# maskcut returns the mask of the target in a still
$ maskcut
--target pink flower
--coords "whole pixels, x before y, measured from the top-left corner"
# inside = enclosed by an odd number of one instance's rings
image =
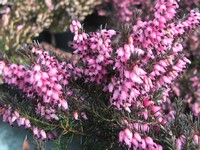
[[[33,68],[33,70],[37,72],[40,71],[41,71],[41,66],[38,64],[36,64]]]
[[[131,147],[131,144],[133,136],[132,132],[127,128],[125,129],[124,130],[124,136],[125,134],[124,139],[125,144],[129,147]]]
[[[34,127],[33,129],[33,133],[36,137],[37,135],[37,138],[41,138],[40,137],[39,131],[37,127]]]
[[[151,105],[152,103],[152,102],[146,99],[145,98],[144,102],[143,102],[145,107],[147,107]]]
[[[183,147],[185,143],[185,137],[186,136],[182,135],[176,140],[177,148],[178,150],[182,150]]]
[[[48,71],[48,75],[53,77],[57,75],[58,71],[56,68],[50,68],[49,73]]]
[[[78,112],[76,111],[74,111],[74,119],[77,120],[78,120]]]
[[[40,131],[41,139],[44,140],[46,140],[47,136],[45,131],[43,129],[41,130]]]
[[[141,125],[141,129],[143,132],[147,132],[148,134],[149,130],[149,127],[146,123]]]
[[[113,99],[116,100],[118,98],[119,94],[119,90],[115,90],[113,94]]]
[[[88,118],[85,112],[81,112],[81,116],[84,120],[88,120]]]
[[[148,111],[146,110],[142,112],[142,114],[145,120],[149,119],[148,118]]]
[[[165,73],[166,72],[164,68],[161,66],[157,64],[155,66],[154,64],[154,69],[159,71],[163,73]]]
[[[61,100],[61,105],[66,111],[68,108],[68,102],[67,104],[66,100],[62,99],[64,100]]]
[[[163,147],[162,146],[157,144],[157,150],[163,150]]]
[[[123,142],[124,138],[124,131],[120,131],[119,136],[119,142]]]
[[[133,72],[130,74],[130,78],[132,82],[137,82],[135,83],[142,84],[143,83],[142,79]]]
[[[139,142],[141,142],[141,137],[138,132],[134,132],[134,138]]]
[[[25,118],[20,118],[17,120],[18,126],[20,126],[25,124]]]
[[[43,75],[39,72],[37,72],[34,76],[34,80],[36,81],[40,81],[42,76]]]
[[[147,137],[146,136],[145,141],[147,144],[148,145],[153,145],[154,143],[151,137]]]
[[[142,149],[146,149],[147,147],[146,143],[144,139],[141,139],[141,143],[140,146]]]
[[[131,141],[134,146],[134,148],[136,148],[137,150],[138,146],[138,143],[137,138],[136,140],[133,136],[132,140],[133,141]],[[130,146],[129,145],[129,147],[130,147]]]
[[[131,111],[129,107],[127,106],[124,107],[124,108],[127,112],[131,113]]]
[[[70,29],[72,33],[77,33],[79,29],[81,29],[82,28],[80,22],[73,20],[71,26],[70,24]]]
[[[108,86],[108,89],[110,93],[113,92],[114,86],[111,82]]]
[[[136,130],[139,131],[139,125],[136,121],[133,125]]]
[[[12,121],[13,122],[19,118],[19,116],[13,115],[12,118],[11,122]]]
[[[194,142],[196,145],[200,143],[200,136],[199,136],[195,134],[193,137],[194,141]]]
[[[125,100],[126,100],[126,99],[128,95],[128,93],[126,91],[122,90],[121,92],[120,99]]]
[[[171,82],[172,79],[171,78],[167,76],[163,76],[162,79],[164,82],[169,84],[173,82]]]
[[[158,106],[152,105],[151,107],[151,111],[154,113],[158,112],[161,108],[162,107]]]
[[[31,126],[30,120],[26,119],[25,118],[24,125],[25,123],[25,128],[30,128]]]

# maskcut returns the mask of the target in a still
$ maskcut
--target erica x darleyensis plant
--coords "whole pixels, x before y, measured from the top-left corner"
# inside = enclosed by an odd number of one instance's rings
[[[183,45],[184,51],[189,59],[193,62],[193,65],[190,65],[188,70],[186,74],[184,74],[182,79],[174,84],[173,84],[172,88],[175,93],[176,96],[182,97],[184,98],[186,103],[185,106],[190,108],[195,115],[199,116],[200,111],[199,92],[199,83],[197,82],[199,79],[199,70],[197,66],[199,66],[199,62],[198,60],[199,54],[200,32],[199,28],[195,28],[193,32],[187,32],[187,34],[180,34],[179,36],[182,37],[180,35],[184,35],[184,40],[182,41]],[[135,18],[139,15],[137,14],[142,12],[141,18],[144,18],[149,19],[152,17],[152,13],[149,13],[155,10],[153,9],[158,9],[158,7],[152,7],[155,1],[149,0],[129,0],[125,1],[117,0],[105,0],[105,2],[110,3],[112,10],[112,12],[108,12],[110,11],[105,9],[106,7],[99,8],[99,14],[102,15],[107,15],[112,19],[116,21],[116,20],[120,22],[120,24],[125,24],[130,25],[134,24]],[[198,0],[189,1],[187,0],[183,0],[179,2],[179,7],[177,16],[184,16],[181,20],[184,20],[185,14],[185,10],[189,11],[193,9],[194,8],[200,8],[200,1]],[[166,8],[165,6],[161,5],[159,9],[161,10],[157,12],[157,18],[159,18],[160,14],[158,13],[162,14],[162,10],[166,9],[165,13],[165,17],[169,16],[174,13],[174,9],[173,8],[177,6],[171,4]],[[180,30],[184,26],[180,25]],[[195,83],[193,83],[194,77],[195,79]],[[176,23],[180,22],[182,21],[176,21]],[[151,36],[155,36],[153,33]],[[195,72],[195,75],[192,73]],[[112,25],[112,21],[110,24]]]
[[[39,48],[40,47],[35,44],[26,48],[26,54],[30,59],[30,65],[20,65],[4,60],[1,61],[1,71],[4,88],[9,91],[1,96],[0,113],[3,117],[3,120],[8,122],[12,125],[16,121],[19,126],[23,125],[31,130],[36,137],[43,140],[56,138],[59,134],[58,145],[63,137],[68,137],[74,135],[81,135],[84,145],[90,148],[94,148],[98,147],[102,149],[121,147],[132,149],[146,149],[153,150],[170,149],[199,148],[200,143],[199,130],[199,122],[194,122],[195,118],[190,120],[190,116],[183,115],[179,107],[173,111],[166,115],[164,112],[165,104],[172,84],[183,72],[187,65],[191,63],[183,54],[183,47],[178,38],[186,32],[199,26],[200,22],[200,13],[196,10],[191,10],[189,14],[185,19],[178,22],[174,22],[177,10],[179,6],[176,0],[157,0],[153,19],[144,22],[139,16],[134,25],[121,31],[102,29],[97,32],[89,33],[84,32],[82,25],[79,21],[73,20],[70,26],[70,30],[74,35],[72,46],[74,49],[74,55],[78,55],[79,61],[76,63],[71,63],[60,59]]]

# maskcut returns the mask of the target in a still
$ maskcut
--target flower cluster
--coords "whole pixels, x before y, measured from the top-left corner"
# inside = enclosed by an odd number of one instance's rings
[[[107,68],[109,66],[113,64],[113,61],[111,57],[113,50],[111,43],[111,39],[115,34],[116,36],[116,31],[112,30],[108,30],[104,29],[99,32],[97,32],[90,34],[85,33],[82,28],[80,22],[74,21],[73,20],[70,26],[71,32],[74,33],[74,39],[73,48],[75,49],[74,54],[80,54],[80,58],[84,64],[84,72],[83,72],[86,78],[87,79],[92,82],[96,82],[99,84],[103,83],[101,82],[106,82],[108,73]]]
[[[47,52],[42,52],[42,51],[35,48],[34,49],[33,47],[32,52],[37,54],[38,55],[38,59],[36,63],[37,64],[32,65],[30,69],[26,69],[24,66],[20,65],[12,64],[8,66],[3,62],[1,62],[2,64],[2,68],[3,81],[8,84],[17,86],[19,89],[26,93],[27,97],[33,98],[37,95],[38,97],[42,99],[42,102],[52,104],[53,106],[57,105],[57,104],[61,106],[65,109],[69,109],[66,100],[63,99],[62,96],[63,95],[61,83],[66,86],[68,82],[67,78],[71,75],[68,74],[67,69],[69,65],[63,64],[58,64],[57,59],[56,61],[55,57],[50,57]]]
[[[27,118],[20,116],[19,112],[16,109],[13,113],[11,108],[1,107],[0,112],[0,113],[3,117],[3,121],[5,122],[9,122],[9,124],[13,126],[13,123],[16,121],[18,125],[19,126],[23,126],[27,129],[30,128],[33,132],[33,133],[36,137],[40,139],[45,140],[48,138],[49,139],[53,139],[58,135],[54,132],[52,133],[48,133],[48,134],[42,129],[39,130],[37,127],[32,127],[30,120]]]
[[[130,113],[137,108],[139,108],[138,116],[142,116],[144,120],[150,120],[153,118],[157,120],[161,125],[165,125],[166,121],[163,117],[160,106],[166,99],[170,90],[168,87],[180,74],[185,68],[187,63],[191,63],[187,58],[182,55],[183,47],[180,43],[176,41],[178,34],[174,33],[173,30],[177,30],[177,27],[180,28],[179,24],[173,27],[174,22],[169,22],[175,17],[176,11],[178,8],[178,3],[175,1],[158,1],[155,7],[154,18],[153,20],[145,21],[138,19],[137,24],[133,26],[133,33],[127,36],[127,42],[116,49],[115,55],[111,57],[114,62],[110,64],[114,72],[108,83],[104,82],[104,91],[111,93],[110,102],[111,104],[116,106],[120,110],[125,110]],[[81,57],[86,65],[90,65],[90,62],[94,62],[86,53],[98,52],[94,54],[99,55],[100,51],[96,45],[92,49],[90,43],[85,42],[89,36],[83,32],[82,32],[80,24],[74,22],[73,26],[71,26],[71,30],[75,32],[75,42],[74,44],[75,52],[80,52]],[[181,35],[188,30],[196,27],[199,23],[199,17],[200,13],[192,10],[187,20],[179,23],[184,24],[188,27],[181,27],[183,31],[177,32]],[[133,133],[130,130],[126,129],[120,133],[120,141],[124,141],[130,148],[132,144],[137,147],[139,146],[131,142]],[[161,96],[156,102],[154,95],[159,89],[163,89],[164,90]],[[88,73],[93,73],[95,67],[88,67]],[[94,78],[89,78],[90,81],[100,83],[99,80],[95,80],[95,75]],[[88,47],[90,51],[85,51],[82,49]],[[136,121],[131,121],[127,124],[134,124]],[[91,34],[92,38],[96,36],[97,33],[93,35]],[[111,52],[108,48],[106,52]],[[94,60],[98,61],[98,57]],[[129,130],[129,134],[125,132]],[[104,62],[107,66],[107,61]],[[191,23],[188,23],[189,19]],[[96,66],[96,72],[98,69]]]
[[[128,147],[130,148],[133,143],[133,146],[134,144],[133,149],[151,149],[162,150],[162,146],[153,142],[153,139],[151,137],[147,137],[143,139],[141,138],[140,134],[136,132],[134,133],[132,133],[129,129],[125,129],[119,133],[119,141],[121,142],[125,142]]]
[[[35,136],[39,139],[43,140],[50,139],[55,139],[57,137],[57,133],[56,132],[50,133],[47,134],[43,129],[39,129],[36,127],[35,126],[32,130],[34,136]]]
[[[9,122],[10,125],[14,125],[13,124],[16,120],[19,127],[20,126],[24,125],[25,127],[26,128],[30,128],[31,126],[30,120],[26,118],[20,116],[18,112],[18,111],[15,110],[13,113],[11,110],[11,108],[9,108],[1,107],[1,109],[0,113],[3,117],[3,121],[5,122]]]
[[[172,35],[176,36],[180,36],[184,34],[187,30],[190,30],[197,27],[198,25],[199,27],[200,21],[200,16],[198,11],[197,10],[195,11],[196,10],[191,10],[189,15],[188,15],[187,19],[184,20],[184,21],[176,23],[173,23],[169,25],[169,31]]]
[[[51,132],[51,128],[61,131],[61,136],[67,135],[72,133],[82,135],[91,139],[86,142],[95,139],[96,143],[103,140],[110,139],[107,148],[113,148],[112,143],[134,149],[162,150],[174,145],[166,143],[175,137],[175,148],[181,150],[187,143],[186,130],[179,132],[178,125],[184,129],[187,128],[180,125],[179,110],[175,113],[174,110],[170,110],[171,116],[164,113],[165,103],[169,98],[169,93],[174,82],[184,71],[187,65],[191,63],[189,59],[183,54],[183,46],[179,38],[180,36],[200,25],[200,13],[196,10],[191,10],[188,16],[184,19],[176,22],[176,14],[179,7],[178,0],[157,0],[153,12],[153,17],[147,21],[144,21],[138,17],[135,24],[127,30],[121,31],[102,29],[96,32],[86,33],[79,21],[73,20],[69,28],[74,35],[72,46],[74,50],[74,54],[78,59],[77,63],[72,63],[61,60],[36,46],[28,48],[29,57],[31,62],[26,66],[13,63],[9,63],[4,60],[0,61],[0,72],[2,76],[3,83],[9,87],[14,87],[19,96],[23,96],[22,101],[31,102],[31,109],[26,109],[32,113],[23,112],[19,107],[12,105],[16,100],[11,100],[7,103],[3,96],[0,102],[0,114],[3,115],[4,121],[8,121],[12,125],[14,121],[22,120],[20,125],[24,125],[32,130],[34,135],[42,140],[55,138],[57,133]],[[199,130],[193,127],[191,143],[196,146],[199,142]],[[48,3],[49,10],[54,6]],[[192,81],[197,81],[195,77]],[[188,128],[192,126],[188,123]],[[169,133],[170,126],[172,127]],[[194,87],[199,86],[195,84]]]
[[[155,7],[152,7],[153,2],[150,0],[142,1],[144,0],[134,1],[105,0],[106,2],[111,4],[116,14],[109,17],[114,18],[114,20],[118,20],[121,24],[125,24],[132,25],[137,18],[138,22],[138,26],[139,24],[144,27],[139,31],[137,27],[135,30],[136,31],[135,36],[138,36],[138,39],[135,39],[135,44],[140,43],[148,48],[156,44],[156,49],[168,49],[170,44],[175,41],[172,37],[181,38],[183,44],[183,45],[178,44],[179,48],[173,48],[173,50],[177,50],[182,49],[183,46],[185,52],[189,59],[191,59],[194,63],[198,61],[199,53],[198,49],[199,47],[199,29],[195,27],[199,26],[199,11],[191,9],[196,7],[199,8],[200,4],[198,0],[190,1],[185,0],[181,1],[176,1],[172,0],[168,1],[155,1]],[[197,69],[196,65],[189,66],[191,70],[179,83],[175,83],[180,86],[175,90],[179,90],[181,94],[177,95],[185,98],[186,102],[191,100],[196,102],[193,106],[191,102],[188,105],[193,111],[196,116],[198,116],[197,110],[199,103],[197,99],[199,99],[197,95],[193,94],[192,98],[185,97],[185,90],[193,89],[192,84],[186,85],[190,88],[183,88],[183,82],[190,82],[188,77],[193,75],[193,70]],[[140,22],[141,18],[144,18],[148,20],[153,17],[151,17],[149,12],[154,12],[155,19],[151,22],[147,23]],[[178,20],[174,22],[170,21],[173,18],[177,16],[182,16],[185,15],[182,19]],[[101,12],[106,11],[102,8],[98,10],[100,15],[106,15]],[[143,10],[141,17],[137,17],[138,14],[138,10]],[[155,43],[155,41],[160,41],[161,38],[163,38],[164,43]],[[187,16],[184,11],[185,10],[190,12]],[[187,33],[191,28],[194,32]],[[169,24],[165,24],[166,21],[169,21]],[[190,36],[190,38],[187,38],[188,33]],[[172,85],[173,89],[176,88]],[[110,14],[108,11],[106,14]],[[185,39],[182,39],[183,35]],[[177,11],[177,10],[178,8],[181,8]]]
[[[177,149],[180,150],[184,148],[184,145],[186,141],[186,137],[183,135],[182,134],[179,138],[178,137],[176,141]],[[200,136],[199,136],[196,134],[195,133],[193,137],[194,145],[197,147],[195,148],[199,148],[200,141],[198,140],[200,140]]]
[[[62,90],[64,85],[65,87],[68,83],[68,79],[71,75],[70,72],[75,72],[76,68],[71,65],[64,62],[59,62],[55,56],[50,56],[47,51],[45,52],[40,49],[36,47],[32,47],[30,52],[36,56],[37,60],[32,66],[28,67],[22,65],[12,64],[7,64],[1,60],[1,70],[3,82],[8,85],[16,87],[24,93],[29,100],[33,100],[35,104],[35,113],[43,118],[48,122],[50,122],[54,120],[57,121],[59,120],[58,115],[62,114],[62,110],[68,110],[68,105],[66,97],[68,96],[69,92],[64,94]],[[39,130],[36,126],[32,127],[29,119],[25,117],[20,117],[18,112],[9,106],[2,106],[1,114],[3,115],[4,121],[8,121],[12,125],[14,121],[17,121],[19,126],[24,124],[26,128],[32,128],[34,135],[43,140],[47,138],[52,139],[55,133],[54,134],[48,133],[47,135],[43,129]]]

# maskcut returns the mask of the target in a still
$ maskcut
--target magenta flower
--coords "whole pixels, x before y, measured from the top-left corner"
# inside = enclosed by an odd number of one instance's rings
[[[40,130],[41,139],[44,140],[46,140],[47,136],[44,130]]]
[[[74,111],[74,119],[77,120],[78,120],[78,112],[76,111]]]

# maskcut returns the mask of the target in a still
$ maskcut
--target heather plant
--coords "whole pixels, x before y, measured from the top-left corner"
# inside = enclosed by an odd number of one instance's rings
[[[152,18],[145,21],[138,15],[132,26],[125,27],[121,30],[105,29],[102,28],[95,32],[88,33],[84,31],[83,27],[78,20],[73,20],[70,25],[70,29],[74,36],[71,46],[74,50],[73,55],[77,56],[78,62],[72,62],[63,59],[56,55],[44,50],[36,43],[25,46],[22,52],[30,61],[26,65],[14,62],[2,56],[2,60],[0,64],[0,69],[2,77],[2,92],[0,104],[0,113],[3,117],[3,121],[7,122],[13,126],[15,121],[18,126],[23,126],[31,131],[37,138],[45,141],[55,139],[59,149],[66,149],[73,137],[77,136],[84,147],[88,149],[115,149],[119,148],[128,149],[147,149],[151,150],[174,149],[180,150],[185,149],[200,149],[200,125],[199,116],[194,116],[191,114],[184,114],[183,109],[183,100],[179,99],[173,99],[174,103],[170,106],[166,103],[170,99],[169,94],[176,79],[180,77],[191,62],[183,53],[183,46],[179,37],[196,28],[200,25],[200,14],[198,10],[191,10],[184,19],[177,21],[176,17],[179,6],[178,2],[174,0],[157,0],[152,11]]]
[[[182,40],[184,52],[188,58],[192,61],[192,65],[190,65],[186,72],[180,80],[176,81],[172,87],[172,91],[171,95],[172,97],[176,96],[181,97],[185,99],[185,110],[191,109],[195,116],[199,116],[200,111],[199,90],[199,71],[200,73],[199,66],[199,54],[200,32],[199,28],[196,28],[186,34],[179,34],[179,40]],[[119,21],[120,24],[125,24],[129,26],[135,24],[135,21],[139,14],[141,18],[149,19],[152,18],[152,11],[158,8],[152,7],[155,1],[147,0],[143,1],[143,0],[136,1],[132,0],[123,1],[117,0],[105,0],[105,2],[110,4],[111,9],[105,9],[107,6],[101,7],[98,9],[100,15],[107,15],[111,17],[114,22]],[[176,24],[182,21],[187,17],[184,10],[190,11],[194,8],[200,8],[200,1],[196,0],[192,1],[184,0],[179,3],[179,8],[176,14]],[[171,9],[176,6],[172,6],[172,7],[168,9],[168,13],[165,13],[165,16],[173,14],[174,9]],[[120,25],[117,27],[111,21],[110,25],[118,29]],[[158,17],[161,15],[157,12]],[[162,5],[162,6],[164,10],[165,9]]]

